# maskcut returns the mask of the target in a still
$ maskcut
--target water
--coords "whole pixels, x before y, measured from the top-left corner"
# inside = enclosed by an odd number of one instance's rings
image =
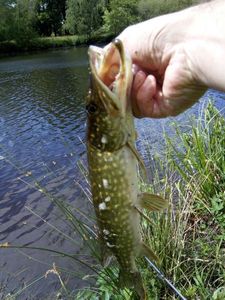
[[[0,62],[0,226],[0,243],[8,242],[18,245],[26,245],[44,247],[80,254],[85,252],[79,239],[65,224],[56,208],[34,185],[37,180],[54,195],[64,199],[75,207],[89,213],[92,212],[90,203],[88,202],[80,185],[85,186],[84,178],[77,164],[79,160],[85,161],[85,121],[84,100],[88,85],[88,74],[87,51],[86,47],[76,49],[55,51],[3,59]],[[32,282],[37,281],[24,291],[20,299],[45,299],[56,291],[60,287],[57,275],[51,274],[44,278],[46,271],[52,268],[53,263],[77,272],[82,277],[86,270],[67,260],[59,259],[49,253],[31,250],[27,251],[9,250],[0,249],[0,299],[4,299],[1,288],[7,293],[17,291]],[[207,97],[212,95],[216,100],[216,105],[220,108],[224,107],[225,95],[214,91],[209,91],[207,95],[201,102],[185,113],[177,117],[160,120],[143,119],[136,122],[139,136],[138,147],[142,149],[143,157],[147,160],[147,146],[144,141],[146,137],[151,139],[151,149],[153,153],[162,151],[164,145],[163,138],[163,131],[173,134],[170,125],[175,119],[181,124],[186,124],[190,114],[198,114]],[[59,233],[48,225],[46,220],[76,240],[76,246],[69,242]],[[86,284],[81,279],[69,279],[67,275],[66,280],[70,288],[76,289]]]

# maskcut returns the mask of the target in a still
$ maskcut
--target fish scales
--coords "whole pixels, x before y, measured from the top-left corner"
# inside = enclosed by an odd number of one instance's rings
[[[132,80],[131,61],[130,57],[126,55],[122,42],[117,39],[106,51],[97,47],[90,47],[89,53],[91,72],[91,88],[88,95],[86,108],[88,120],[87,125],[87,152],[89,168],[89,174],[93,200],[98,225],[100,233],[101,242],[117,259],[120,269],[120,280],[121,286],[125,286],[129,288],[133,288],[140,299],[146,299],[145,289],[142,282],[141,275],[138,270],[135,263],[136,257],[145,255],[152,259],[157,259],[154,253],[143,243],[142,239],[140,221],[141,208],[158,211],[166,206],[166,202],[158,196],[145,193],[140,195],[138,189],[137,162],[141,160],[135,148],[135,142],[136,136],[130,100],[130,91]],[[105,82],[105,75],[109,70],[109,62],[111,57],[116,50],[120,60],[120,68],[113,84],[109,87]]]
[[[97,215],[98,224],[103,237],[110,249],[116,257],[119,263],[124,270],[130,270],[130,266],[134,264],[134,253],[136,245],[138,245],[140,241],[139,222],[140,222],[138,213],[134,208],[135,202],[137,198],[137,192],[136,163],[132,154],[129,148],[125,146],[125,147],[114,152],[103,152],[91,147],[88,155],[89,165],[91,170],[90,177],[94,207]]]

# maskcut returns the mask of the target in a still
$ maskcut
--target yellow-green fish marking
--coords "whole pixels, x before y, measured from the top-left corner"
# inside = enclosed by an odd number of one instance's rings
[[[126,54],[121,40],[117,40],[113,41],[107,51],[92,45],[89,49],[89,54],[91,73],[91,86],[87,100],[87,113],[88,117],[87,140],[87,149],[89,168],[89,173],[94,206],[100,233],[100,237],[105,248],[115,256],[118,262],[120,269],[120,281],[123,286],[134,289],[141,299],[146,299],[145,289],[142,282],[141,276],[136,266],[135,259],[140,256],[144,255],[155,260],[157,259],[156,255],[143,243],[140,224],[140,216],[142,207],[152,211],[161,209],[166,207],[166,201],[158,196],[147,194],[139,194],[138,186],[137,167],[138,161],[141,161],[135,148],[135,142],[136,136],[130,100],[130,90],[132,82],[132,65],[130,57]],[[106,74],[111,54],[116,51],[120,58],[120,69],[112,86],[108,87],[104,82],[104,74]]]

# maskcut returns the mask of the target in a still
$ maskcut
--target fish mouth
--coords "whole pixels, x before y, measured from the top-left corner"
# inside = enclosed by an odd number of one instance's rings
[[[88,50],[91,73],[92,89],[99,91],[98,93],[105,107],[109,106],[108,107],[107,111],[110,110],[109,105],[115,109],[123,115],[125,114],[128,105],[131,85],[133,77],[131,59],[125,51],[123,44],[119,39],[115,39],[114,41],[109,44],[109,46],[105,49],[94,46],[90,46]],[[101,96],[104,94],[104,97]]]

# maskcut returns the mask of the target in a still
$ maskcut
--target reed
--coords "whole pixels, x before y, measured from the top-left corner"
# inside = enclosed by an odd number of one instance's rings
[[[165,275],[187,299],[221,300],[225,298],[225,289],[224,285],[225,275],[224,259],[225,221],[225,138],[224,134],[225,122],[223,115],[210,103],[202,112],[199,118],[192,119],[186,131],[177,124],[174,125],[176,136],[175,140],[165,137],[167,144],[163,161],[156,157],[152,157],[153,163],[151,167],[152,181],[147,184],[140,180],[140,190],[155,192],[168,199],[170,207],[163,213],[145,213],[150,220],[143,218],[142,223],[143,234],[145,241],[161,259],[158,267]],[[89,258],[85,259],[70,253],[64,253],[59,250],[40,248],[36,247],[37,251],[49,251],[62,257],[66,257],[84,266],[87,270],[85,274],[81,274],[55,266],[49,268],[49,272],[54,272],[59,279],[62,289],[56,293],[66,299],[77,300],[86,299],[95,300],[100,299],[123,300],[134,299],[133,292],[127,289],[121,290],[119,286],[117,265],[113,261],[108,267],[102,268],[97,233],[94,226],[95,220],[91,223],[87,222],[84,212],[77,211],[62,199],[56,199],[33,177],[34,185],[27,183],[40,192],[58,207],[62,217],[70,228],[79,235],[82,242],[88,250]],[[165,282],[159,279],[144,259],[138,259],[138,266],[142,273],[149,299],[159,300],[164,299],[177,299],[175,294],[169,289]],[[70,291],[66,286],[65,279],[67,274],[83,278],[87,287],[79,291]],[[55,230],[73,243],[78,241],[60,231],[53,224],[49,224],[50,230]],[[24,289],[20,289],[6,299],[15,299],[23,294]],[[5,244],[0,246],[4,248],[15,247],[24,251],[29,247]],[[87,180],[87,171],[85,165],[80,162],[79,166],[83,175]],[[95,263],[90,263],[90,257],[95,259]],[[88,200],[90,200],[89,193],[85,190]],[[27,288],[37,281],[33,280]],[[146,141],[150,146],[152,141]]]
[[[224,258],[225,223],[224,219],[225,207],[225,138],[224,134],[225,122],[223,115],[210,103],[202,112],[198,119],[193,117],[186,131],[177,124],[173,124],[177,135],[174,141],[165,136],[167,143],[165,154],[165,158],[163,162],[156,157],[151,159],[153,163],[151,170],[153,179],[151,184],[139,183],[142,190],[160,194],[169,200],[169,206],[165,213],[145,213],[151,221],[150,223],[146,218],[142,220],[143,235],[146,242],[160,258],[159,268],[165,275],[187,299],[224,299],[225,295],[224,281],[225,277]],[[177,299],[177,295],[172,292],[164,282],[160,280],[148,266],[144,260],[140,259],[139,264],[148,292],[148,299]],[[112,293],[109,286],[101,280],[97,282],[99,291],[107,291],[107,297],[102,299],[123,299],[121,294]],[[92,292],[92,299],[98,299],[98,295]],[[151,146],[151,141],[146,141]]]

